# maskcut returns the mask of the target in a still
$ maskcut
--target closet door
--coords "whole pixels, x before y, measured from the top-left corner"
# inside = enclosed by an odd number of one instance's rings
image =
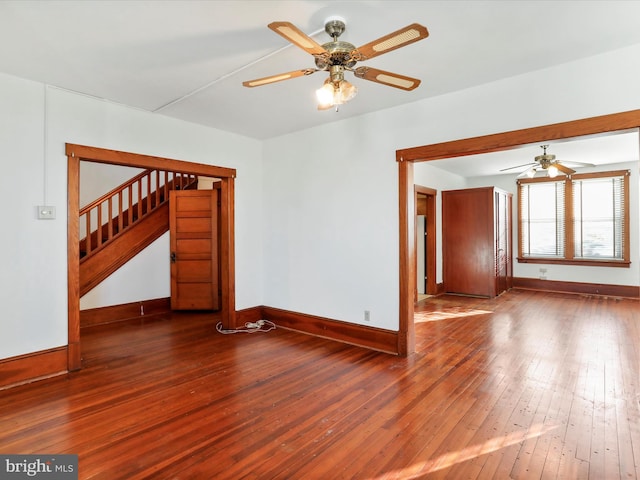
[[[495,280],[494,225],[493,188],[477,188],[443,192],[443,272],[445,292],[483,296],[495,296]]]

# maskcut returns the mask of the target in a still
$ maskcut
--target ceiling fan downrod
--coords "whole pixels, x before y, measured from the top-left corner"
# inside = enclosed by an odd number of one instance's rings
[[[543,150],[543,155],[540,155],[535,157],[535,161],[539,163],[542,167],[544,169],[548,168],[553,161],[555,160],[556,156],[551,154],[547,154],[547,149],[549,145],[542,145],[541,147]]]

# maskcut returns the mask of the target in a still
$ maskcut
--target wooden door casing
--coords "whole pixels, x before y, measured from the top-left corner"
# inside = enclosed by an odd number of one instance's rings
[[[425,274],[426,278],[425,287],[425,294],[434,295],[438,293],[438,287],[436,281],[436,202],[437,190],[431,188],[418,185],[414,185],[414,200],[416,207],[416,215],[425,215],[425,256],[426,260],[425,265]],[[414,301],[418,301],[417,286],[414,289]],[[417,271],[417,253],[414,259]],[[417,238],[413,241],[417,246]],[[417,230],[414,228],[414,236]]]

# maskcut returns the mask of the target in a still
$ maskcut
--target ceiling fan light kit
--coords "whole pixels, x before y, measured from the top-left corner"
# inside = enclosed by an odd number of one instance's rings
[[[330,78],[327,79],[322,87],[316,91],[316,96],[318,103],[318,109],[323,110],[346,103],[356,96],[357,92],[357,88],[348,81],[335,77],[333,73],[332,73]],[[340,78],[344,78],[342,74]]]
[[[347,27],[343,18],[331,17],[325,21],[325,31],[333,40],[321,45],[289,22],[273,22],[267,26],[276,33],[313,56],[315,60],[316,68],[303,69],[243,82],[244,87],[255,87],[312,74],[318,71],[326,71],[330,74],[321,88],[316,91],[319,110],[326,110],[347,103],[357,95],[357,87],[344,79],[345,70],[351,72],[358,78],[408,91],[415,89],[420,85],[421,80],[365,66],[354,68],[357,62],[369,59],[426,38],[429,34],[425,27],[416,23],[412,24],[358,48],[347,42],[337,40]]]

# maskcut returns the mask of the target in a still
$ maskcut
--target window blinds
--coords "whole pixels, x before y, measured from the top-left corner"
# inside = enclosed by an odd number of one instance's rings
[[[624,223],[625,216],[624,207],[624,176],[582,179],[572,181],[573,203],[574,254],[574,258],[605,259],[623,259],[623,244],[624,232],[627,227]]]
[[[565,249],[564,241],[565,235],[565,209],[564,180],[539,183],[529,183],[521,185],[520,192],[521,250],[523,256],[563,258]]]

